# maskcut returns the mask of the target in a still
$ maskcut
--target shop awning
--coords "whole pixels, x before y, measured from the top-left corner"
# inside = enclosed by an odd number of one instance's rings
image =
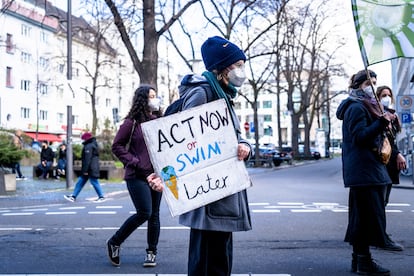
[[[42,133],[38,133],[37,136],[37,141],[42,141],[46,140],[49,142],[61,142],[62,140],[62,139],[59,134]],[[36,133],[34,132],[25,132],[26,135],[34,139],[36,139]]]

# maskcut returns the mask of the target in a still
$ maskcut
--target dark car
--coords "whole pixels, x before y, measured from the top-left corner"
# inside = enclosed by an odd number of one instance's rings
[[[279,166],[284,160],[284,159],[280,157],[280,152],[275,149],[271,147],[261,146],[259,148],[259,160],[261,163],[261,165],[264,165],[272,163],[276,166]],[[253,146],[252,156],[249,162],[251,162],[249,163],[255,162],[255,151]]]
[[[298,157],[300,158],[309,159],[313,159],[317,160],[321,158],[321,154],[320,153],[316,148],[312,147],[310,149],[311,156],[305,156],[304,149],[304,145],[300,144],[302,145],[299,145],[299,152]]]
[[[280,151],[280,157],[281,159],[289,164],[292,164],[293,156],[293,151],[291,147],[282,147]]]
[[[311,153],[313,158],[316,160],[320,159],[321,157],[321,156],[320,152],[315,149],[317,148],[310,148]]]

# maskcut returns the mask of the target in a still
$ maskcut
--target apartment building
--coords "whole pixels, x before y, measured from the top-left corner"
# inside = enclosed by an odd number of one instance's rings
[[[67,55],[66,22],[67,14],[46,1],[32,1],[14,0],[1,2],[0,25],[0,127],[10,129],[21,129],[28,135],[37,140],[61,141],[66,139],[68,106],[72,107],[72,130],[75,138],[92,127],[92,100],[90,96],[94,84],[92,76],[96,69],[97,62],[96,55],[96,40],[98,36],[93,28],[82,18],[72,16],[72,80],[67,81]],[[128,63],[129,59],[122,58],[118,52],[104,39],[99,42],[100,52],[100,60],[111,61],[100,64],[94,97],[98,122],[98,134],[104,129],[105,122],[111,122],[110,126],[114,127],[114,112],[121,116],[127,112],[134,88],[139,81]]]

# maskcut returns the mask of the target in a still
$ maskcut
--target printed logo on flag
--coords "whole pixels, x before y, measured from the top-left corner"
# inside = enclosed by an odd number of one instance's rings
[[[352,0],[352,4],[355,24],[358,36],[358,40],[362,55],[366,66],[372,64],[399,57],[414,57],[414,7],[412,1],[380,0]]]

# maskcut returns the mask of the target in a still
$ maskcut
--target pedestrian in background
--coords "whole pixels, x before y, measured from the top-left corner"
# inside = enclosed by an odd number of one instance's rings
[[[390,271],[376,263],[372,258],[369,246],[384,247],[387,242],[385,208],[384,204],[386,186],[392,183],[385,165],[380,159],[378,153],[374,150],[377,146],[374,140],[384,133],[395,115],[383,112],[375,96],[375,92],[373,88],[377,81],[375,72],[369,70],[369,77],[365,69],[352,76],[350,84],[350,96],[341,102],[336,114],[338,119],[343,121],[342,132],[343,138],[342,163],[344,186],[349,189],[348,216],[348,225],[344,241],[351,243],[353,250],[351,268],[352,272],[365,275],[390,275]]]
[[[146,256],[143,263],[143,267],[152,267],[156,266],[157,245],[159,240],[160,228],[159,210],[162,194],[162,192],[151,189],[148,182],[162,184],[160,177],[155,179],[153,166],[152,166],[141,128],[141,124],[159,116],[160,102],[157,98],[155,88],[148,85],[141,85],[135,92],[130,110],[123,123],[120,127],[114,139],[112,147],[113,152],[123,164],[125,168],[125,172],[124,176],[131,199],[136,209],[136,213],[129,217],[116,232],[111,238],[107,240],[107,249],[110,262],[115,266],[120,266],[120,246],[139,226],[148,220]],[[152,113],[157,111],[157,116]]]
[[[99,148],[95,137],[93,137],[91,133],[87,132],[80,137],[83,141],[82,156],[81,172],[72,194],[70,195],[65,195],[64,198],[71,202],[75,202],[79,194],[88,180],[89,180],[91,184],[99,197],[94,201],[98,203],[105,201],[105,198],[101,187],[99,181],[100,172],[99,161]]]
[[[387,136],[389,140],[392,147],[392,151],[390,159],[387,165],[387,170],[390,177],[393,183],[387,185],[386,189],[385,200],[385,206],[388,204],[391,191],[393,184],[399,184],[400,182],[399,175],[400,177],[400,171],[406,169],[406,161],[404,157],[400,152],[397,145],[396,140],[397,134],[401,132],[401,124],[399,118],[395,112],[394,105],[394,96],[390,87],[386,86],[379,86],[376,92],[377,96],[384,108],[385,112],[395,114],[395,118],[391,122],[387,130]],[[387,241],[384,247],[379,247],[382,249],[392,251],[403,251],[404,247],[400,244],[393,241],[388,233],[387,236]]]
[[[233,257],[233,232],[251,230],[251,221],[246,190],[244,190],[179,216],[180,224],[190,227],[190,238],[188,256],[188,276],[231,276]],[[234,145],[237,149],[238,159],[242,161],[249,158],[251,149],[249,143],[241,138],[240,122],[234,110],[232,100],[237,94],[237,87],[241,86],[246,78],[244,64],[246,57],[242,50],[232,42],[217,36],[208,38],[202,45],[201,51],[204,64],[207,70],[201,75],[188,75],[184,77],[180,87],[180,98],[183,98],[183,109],[188,109],[220,98],[225,99],[237,135],[238,143]]]
[[[49,178],[49,172],[50,172],[54,162],[55,154],[52,149],[49,145],[48,141],[44,140],[41,145],[42,147],[40,155],[40,162],[37,167],[37,168],[40,172],[40,178],[47,179]]]
[[[22,131],[17,129],[13,138],[13,142],[17,149],[22,150],[23,148],[23,140],[21,136],[22,135]],[[26,177],[22,174],[20,166],[20,162],[17,162],[12,165],[12,173],[16,173],[16,180],[27,180],[27,177]]]
[[[67,148],[65,143],[62,143],[59,147],[58,155],[57,168],[57,178],[62,177],[60,176],[65,176],[66,172],[66,158]]]

